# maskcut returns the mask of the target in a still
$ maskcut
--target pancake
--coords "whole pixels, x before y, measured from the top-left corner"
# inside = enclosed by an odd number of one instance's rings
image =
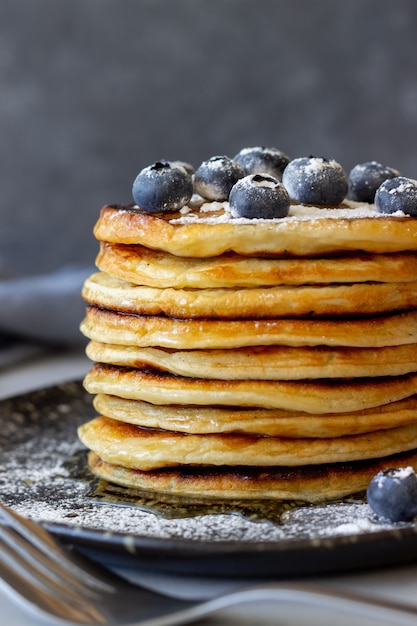
[[[312,413],[338,413],[361,410],[404,399],[417,393],[417,373],[399,377],[369,378],[361,379],[305,381],[233,381],[197,379],[100,364],[95,364],[84,380],[85,387],[91,394],[104,393],[130,399],[165,405],[174,404],[186,404],[208,406],[234,406],[268,408],[274,408]]]
[[[146,347],[156,346],[175,349],[196,349],[233,348],[262,345],[303,346],[325,345],[330,346],[377,347],[404,345],[417,342],[417,311],[365,318],[321,319],[222,320],[192,319],[182,320],[160,316],[144,316],[125,314],[88,305],[85,318],[81,324],[81,331],[87,338],[108,343]]]
[[[78,430],[78,435],[82,443],[106,462],[133,469],[148,470],[179,465],[232,466],[283,466],[287,467],[333,463],[383,457],[417,448],[417,420],[411,424],[364,434],[329,438],[291,438],[256,436],[245,434],[210,434],[198,435],[146,429],[106,417],[99,416],[80,426]]]
[[[89,452],[89,467],[96,476],[119,485],[139,490],[142,496],[144,492],[157,497],[159,501],[169,501],[172,496],[201,501],[238,499],[245,500],[267,499],[272,500],[296,500],[314,503],[339,499],[365,490],[372,479],[378,472],[393,467],[413,467],[417,471],[417,453],[416,450],[382,458],[363,461],[296,467],[227,467],[182,466],[149,471],[143,471],[126,468],[122,466],[106,463],[93,452]]]
[[[97,412],[111,418],[144,427],[194,434],[223,433],[231,432],[286,437],[335,437],[370,432],[400,426],[416,421],[417,417],[417,395],[400,401],[357,412],[319,415],[301,412],[267,409],[231,407],[214,407],[178,405],[170,406],[155,405],[140,401],[130,400],[105,394],[99,394],[94,397],[93,403]]]
[[[312,207],[291,207],[289,218],[272,220],[258,220],[232,219],[227,210],[228,204],[212,203],[209,207],[210,213],[204,212],[204,205],[186,214],[147,214],[134,207],[104,206],[93,232],[97,239],[111,243],[140,244],[152,249],[162,250],[178,256],[201,258],[214,256],[231,251],[245,255],[258,255],[269,254],[285,256],[313,256],[357,250],[373,253],[387,253],[417,250],[417,221],[405,216],[378,214],[373,206],[367,205],[358,208],[336,209],[316,209]]]
[[[123,280],[140,285],[162,288],[218,288],[272,286],[283,284],[293,285],[364,282],[412,282],[416,280],[417,272],[417,255],[410,253],[400,253],[388,255],[352,255],[339,256],[335,258],[287,259],[248,257],[231,253],[226,253],[217,257],[194,259],[181,257],[137,245],[110,244],[106,242],[101,242],[96,264],[100,270]]]
[[[370,315],[417,308],[417,281],[398,283],[362,283],[322,286],[285,286],[245,289],[161,289],[137,285],[110,276],[106,273],[101,272],[91,275],[84,283],[82,294],[84,299],[90,304],[100,307],[130,313],[150,315],[164,315],[181,318],[214,318],[227,319],[268,318],[302,316]]]
[[[412,372],[417,372],[417,344],[376,348],[288,347],[278,346],[266,346],[220,350],[186,350],[178,351],[156,348],[143,348],[92,341],[87,345],[86,354],[91,360],[123,367],[158,370],[181,376],[225,380],[301,380],[305,379],[398,376]]]

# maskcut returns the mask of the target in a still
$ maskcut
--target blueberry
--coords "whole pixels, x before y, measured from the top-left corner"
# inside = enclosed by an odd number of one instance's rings
[[[236,154],[233,160],[241,164],[246,175],[253,174],[268,174],[282,181],[283,171],[290,161],[289,157],[281,151],[275,148],[259,147],[243,148],[238,154]]]
[[[378,473],[369,484],[367,491],[367,496],[368,504],[377,515],[382,518],[392,522],[407,521],[413,519],[417,514],[417,477],[412,467],[405,468],[389,468]]]
[[[193,192],[193,188],[192,177],[183,167],[170,164],[168,161],[159,161],[145,168],[139,173],[134,181],[132,190],[133,200],[143,211],[151,213],[158,212],[166,212],[178,210],[187,204],[191,197]]]
[[[187,162],[178,160],[174,160],[176,161],[171,161],[169,162],[172,167],[182,167],[191,175],[195,174],[194,173],[195,169],[193,165]]]
[[[406,177],[399,176],[385,181],[379,187],[375,195],[375,205],[378,212],[391,214],[397,211],[402,211],[410,216],[417,217],[417,181]]]
[[[220,201],[228,200],[230,190],[237,181],[244,176],[244,171],[241,165],[226,156],[215,156],[204,162],[197,168],[194,177],[194,188],[196,193],[209,200]]]
[[[386,180],[399,176],[399,172],[391,167],[385,166],[375,161],[357,164],[350,172],[348,177],[349,193],[349,198],[355,201],[373,203],[376,191],[381,184]]]
[[[258,218],[263,218],[268,219],[285,217],[288,213],[290,205],[290,198],[285,188],[279,180],[271,176],[260,174],[249,175],[239,180],[233,187],[229,195],[230,210],[233,217]]]
[[[303,157],[292,160],[286,167],[283,174],[283,183],[293,201],[303,204],[311,204],[333,206],[337,206],[346,196],[348,188],[347,176],[341,165],[334,160],[329,160],[324,158],[308,157]]]

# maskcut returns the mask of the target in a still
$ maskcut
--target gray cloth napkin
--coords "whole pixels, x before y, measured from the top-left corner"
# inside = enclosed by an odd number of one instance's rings
[[[0,348],[9,349],[11,343],[24,342],[37,345],[58,346],[80,346],[86,343],[85,339],[79,331],[79,325],[85,314],[85,304],[81,297],[81,288],[86,277],[92,273],[93,267],[77,267],[71,266],[60,269],[49,274],[35,276],[12,278],[0,281]]]

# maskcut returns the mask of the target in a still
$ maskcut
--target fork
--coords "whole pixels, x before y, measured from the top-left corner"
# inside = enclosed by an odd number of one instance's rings
[[[309,583],[275,583],[253,586],[230,592],[206,601],[193,601],[170,597],[127,582],[105,570],[76,552],[62,546],[38,523],[20,516],[10,508],[0,503],[0,585],[26,608],[36,612],[62,626],[94,625],[133,626],[178,626],[191,623],[219,610],[245,603],[273,601],[296,607],[325,608],[339,613],[346,612],[353,616],[377,619],[379,624],[388,623],[404,626],[416,625],[417,608],[408,607],[384,600],[364,597]]]

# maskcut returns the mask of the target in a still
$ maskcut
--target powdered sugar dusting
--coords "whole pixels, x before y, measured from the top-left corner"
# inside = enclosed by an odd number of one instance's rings
[[[340,219],[347,220],[371,218],[380,219],[387,219],[388,215],[378,212],[373,204],[361,203],[345,199],[343,206],[333,208],[319,207],[304,205],[292,205],[287,216],[282,218],[264,219],[234,218],[231,214],[228,202],[202,202],[196,197],[194,202],[181,209],[181,216],[170,220],[170,224],[191,224],[195,223],[218,224],[224,223],[239,224],[270,223],[281,223],[299,221],[308,221],[326,219]],[[389,215],[389,217],[407,217],[403,211],[398,211]]]
[[[310,174],[316,175],[320,173],[325,169],[329,167],[333,167],[339,164],[334,160],[328,160],[321,157],[311,157],[308,162],[308,163],[305,167],[305,173]]]
[[[414,191],[415,189],[416,181],[415,181],[411,179],[403,179],[400,184],[393,188],[388,190],[389,195],[390,194],[400,194],[398,195],[405,193],[409,191]]]
[[[414,468],[410,466],[405,467],[395,468],[394,470],[386,472],[387,471],[382,471],[377,474],[375,478],[378,488],[383,488],[385,482],[388,477],[397,481],[401,481],[404,480],[414,473]]]

